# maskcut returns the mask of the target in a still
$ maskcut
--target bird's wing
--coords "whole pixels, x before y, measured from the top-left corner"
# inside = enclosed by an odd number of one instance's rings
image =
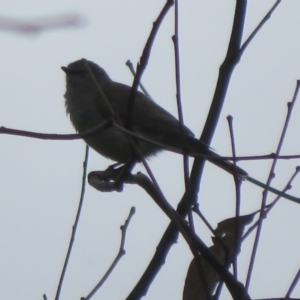
[[[139,128],[140,131],[149,132],[156,132],[162,135],[166,134],[178,136],[182,131],[180,123],[176,118],[145,95],[138,91],[136,95],[133,108],[131,113],[132,123],[133,127]],[[125,121],[127,114],[128,100],[130,96],[131,88],[128,86],[115,82],[111,82],[103,87],[103,90],[107,98],[111,104],[115,112],[121,120]],[[190,136],[194,135],[188,128],[184,126],[184,133]]]

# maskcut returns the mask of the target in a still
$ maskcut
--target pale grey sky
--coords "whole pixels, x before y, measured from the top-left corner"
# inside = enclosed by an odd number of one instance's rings
[[[25,20],[72,13],[81,15],[82,26],[57,29],[30,36],[0,30],[1,52],[0,126],[46,133],[74,133],[64,109],[65,76],[60,67],[83,57],[94,61],[103,67],[114,80],[128,84],[132,84],[132,76],[124,63],[129,59],[135,64],[139,59],[153,22],[164,4],[163,0],[143,1],[29,1],[1,1],[1,16]],[[54,298],[79,199],[85,146],[82,141],[45,141],[13,136],[1,135],[0,180],[1,184],[0,235],[0,294],[3,299],[41,299],[45,292],[50,300]],[[221,155],[230,155],[230,140],[226,116],[230,114],[234,117],[234,128],[238,155],[268,154],[275,151],[286,114],[286,103],[291,100],[297,80],[300,76],[300,23],[299,18],[300,4],[299,0],[289,0],[282,3],[248,48],[234,72],[218,127],[211,146]],[[77,299],[88,294],[104,273],[117,253],[120,240],[120,227],[124,222],[132,205],[137,209],[129,227],[126,240],[126,253],[113,274],[93,299],[124,299],[135,284],[153,254],[163,232],[169,222],[167,218],[146,194],[136,186],[126,186],[122,193],[100,193],[87,185],[84,205],[73,251],[60,299]],[[213,93],[220,65],[224,58],[230,32],[235,1],[192,1],[180,3],[180,39],[182,94],[185,124],[198,136],[201,132]],[[284,296],[300,265],[299,250],[300,205],[281,199],[264,224],[249,293],[254,298]],[[176,115],[173,44],[171,38],[173,34],[173,10],[171,10],[162,25],[155,41],[148,67],[142,80],[156,102]],[[201,209],[214,227],[222,220],[234,215],[235,192],[232,178],[207,162],[201,186]],[[163,268],[144,299],[181,299],[184,279],[192,255],[181,237],[178,244],[174,245]],[[149,163],[165,195],[175,207],[184,191],[181,156],[166,152],[152,159]],[[300,103],[298,98],[293,113],[282,154],[300,154],[299,127]],[[251,0],[246,20],[245,38],[249,35],[275,1]],[[259,208],[262,190],[244,182],[242,190],[242,214],[249,213]],[[300,160],[279,161],[273,185],[283,189]],[[252,177],[266,181],[271,161],[240,162]],[[252,235],[244,244],[239,258],[240,280],[244,281],[253,239]],[[112,163],[91,150],[88,171],[102,170]],[[210,246],[210,235],[200,222],[196,221],[198,232]],[[300,196],[299,178],[294,182],[291,194]],[[300,297],[300,286],[295,289],[293,297]],[[144,170],[139,165],[135,170]]]

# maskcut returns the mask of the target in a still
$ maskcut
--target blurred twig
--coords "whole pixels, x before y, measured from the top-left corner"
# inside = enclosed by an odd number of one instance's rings
[[[60,15],[50,16],[28,21],[23,21],[16,19],[5,17],[0,17],[0,29],[8,31],[12,31],[17,33],[28,34],[37,34],[47,30],[52,30],[58,28],[70,27],[76,26],[80,26],[84,24],[82,17],[78,14],[64,14]]]

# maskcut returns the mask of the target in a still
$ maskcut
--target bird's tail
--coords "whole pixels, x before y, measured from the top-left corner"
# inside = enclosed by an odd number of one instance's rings
[[[236,174],[239,178],[244,180],[247,179],[248,175],[248,173],[244,170],[233,163],[227,160],[222,159],[222,157],[210,150],[208,150],[208,154],[209,156],[207,159],[212,163],[226,171],[231,174],[234,175]]]
[[[247,179],[248,175],[248,173],[241,168],[237,166],[233,163],[229,161],[222,158],[222,157],[211,150],[203,143],[199,140],[196,139],[192,137],[187,137],[186,142],[188,147],[188,151],[192,151],[191,156],[197,157],[199,155],[204,155],[207,160],[226,171],[231,174],[234,175],[236,174],[239,178],[243,179]]]

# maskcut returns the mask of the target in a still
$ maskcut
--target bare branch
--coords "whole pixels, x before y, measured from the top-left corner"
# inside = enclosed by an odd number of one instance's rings
[[[286,118],[278,145],[275,156],[269,175],[266,185],[266,188],[263,193],[263,197],[261,207],[261,211],[259,219],[254,243],[251,256],[247,277],[246,284],[246,289],[248,290],[250,283],[253,268],[259,241],[262,228],[263,218],[264,220],[264,210],[265,210],[268,191],[268,187],[270,186],[272,180],[275,176],[275,168],[277,160],[277,156],[279,155],[285,136],[291,116],[293,109],[295,103],[297,98],[300,86],[300,82],[298,79],[292,101],[287,104],[288,108]]]
[[[280,3],[281,3],[281,0],[277,0],[270,10],[268,12],[255,29],[250,35],[243,45],[242,46],[240,50],[241,55],[246,49],[255,36],[267,21],[271,16],[272,14]]]
[[[132,207],[126,220],[123,226],[121,226],[121,240],[118,254],[107,271],[103,277],[95,287],[88,295],[88,296],[80,298],[83,300],[88,300],[92,298],[92,297],[104,283],[112,272],[116,266],[123,255],[125,255],[125,247],[124,249],[125,244],[127,228],[128,228],[130,221],[135,212],[135,207]]]
[[[285,297],[285,300],[288,300],[290,296],[297,284],[300,278],[300,269],[299,269],[289,289]]]
[[[83,172],[82,181],[81,194],[77,211],[74,224],[72,228],[72,232],[66,257],[60,278],[57,290],[55,300],[59,300],[61,290],[64,278],[68,264],[70,257],[75,238],[76,233],[83,204],[84,197],[85,191],[86,178],[89,148],[90,147],[86,146],[85,159],[83,165]]]

